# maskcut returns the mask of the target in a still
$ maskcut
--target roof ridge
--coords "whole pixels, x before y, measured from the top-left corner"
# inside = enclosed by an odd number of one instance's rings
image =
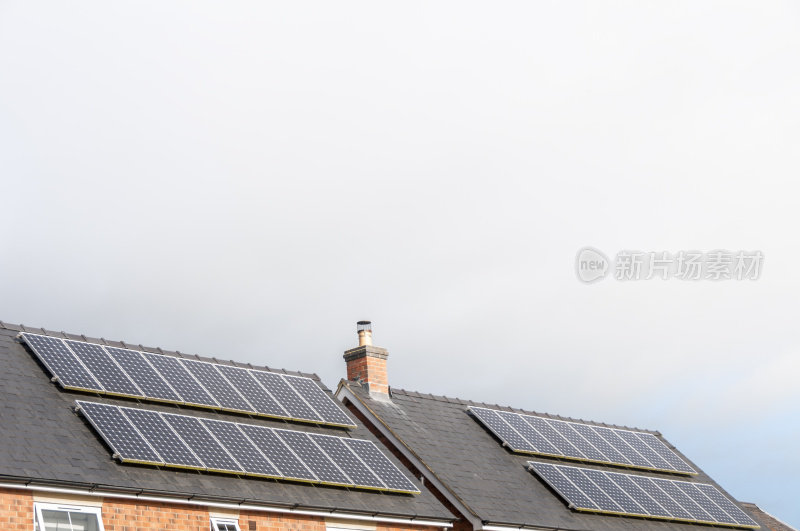
[[[434,395],[429,393],[393,388],[391,390],[392,394],[401,394],[418,398],[465,405],[507,411],[529,415],[542,416],[548,418],[570,422],[576,422],[605,427],[637,431],[661,435],[661,433],[657,430],[615,424],[611,424],[603,422],[570,417],[543,412],[532,411],[498,404],[491,404],[458,398],[448,397],[444,395]]]
[[[121,340],[109,340],[103,337],[95,338],[81,334],[49,330],[42,327],[32,327],[22,324],[16,325],[0,320],[0,329],[4,329],[19,332],[26,332],[48,336],[108,346],[164,355],[213,363],[224,364],[230,364],[236,366],[242,366],[258,370],[300,376],[310,378],[322,384],[320,377],[316,373],[288,370],[284,368],[275,368],[267,366],[255,365],[249,362],[241,362],[233,360],[226,361],[220,360],[215,356],[203,356],[196,354],[188,354],[177,350],[173,351],[165,350],[160,347],[150,347]]]

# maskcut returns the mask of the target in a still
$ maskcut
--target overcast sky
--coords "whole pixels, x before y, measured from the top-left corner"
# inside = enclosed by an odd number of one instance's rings
[[[346,373],[341,353],[356,344],[355,321],[373,319],[376,344],[388,348],[391,386],[657,430],[733,494],[800,527],[800,344],[799,203],[800,137],[800,5],[795,2],[349,2],[45,2],[0,0],[0,159],[2,246],[0,253],[0,320],[317,373],[330,388]],[[587,286],[575,278],[575,253],[590,244],[612,257],[619,251],[760,250],[765,256],[759,281],[604,280]]]

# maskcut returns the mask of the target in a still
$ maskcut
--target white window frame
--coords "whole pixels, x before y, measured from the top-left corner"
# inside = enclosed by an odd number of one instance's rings
[[[36,502],[34,504],[34,529],[40,531],[45,531],[44,522],[42,510],[49,510],[65,512],[81,513],[92,514],[96,516],[98,525],[98,531],[105,531],[102,519],[101,507],[81,506],[67,504],[63,504]]]
[[[217,525],[219,524],[234,525],[236,530],[236,531],[240,531],[240,527],[239,527],[237,519],[223,518],[211,518],[211,531],[218,531]]]

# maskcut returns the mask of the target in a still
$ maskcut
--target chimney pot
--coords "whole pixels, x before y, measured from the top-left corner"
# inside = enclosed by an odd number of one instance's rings
[[[372,332],[371,321],[357,321],[357,329],[359,340],[359,346],[363,346],[367,345],[371,346],[373,345],[372,338]]]

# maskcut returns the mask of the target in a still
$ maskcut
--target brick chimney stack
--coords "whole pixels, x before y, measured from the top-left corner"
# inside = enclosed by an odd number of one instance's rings
[[[372,345],[372,330],[370,321],[358,321],[357,326],[359,341],[359,346],[345,351],[344,356],[347,367],[347,380],[359,380],[363,383],[367,384],[370,394],[379,398],[389,398],[389,392],[388,379],[386,366],[388,355],[388,350]]]

